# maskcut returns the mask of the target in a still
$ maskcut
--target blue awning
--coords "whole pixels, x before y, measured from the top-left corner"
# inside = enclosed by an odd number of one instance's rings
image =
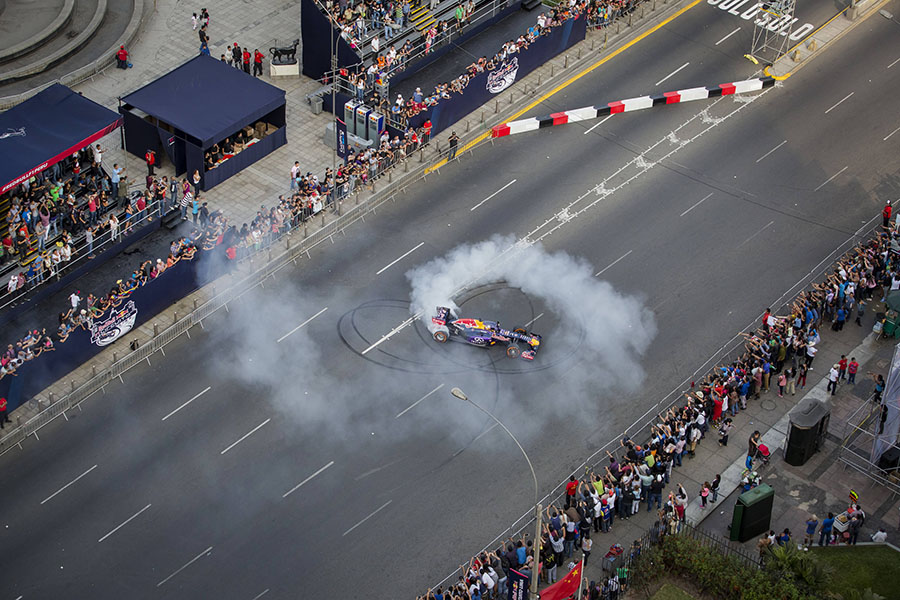
[[[31,98],[0,115],[0,194],[111,132],[122,123],[120,115],[59,84],[54,84]]]
[[[206,55],[199,55],[158,79],[122,98],[123,102],[199,140],[204,148],[216,143],[233,134],[235,129],[259,119],[284,103],[285,91]]]

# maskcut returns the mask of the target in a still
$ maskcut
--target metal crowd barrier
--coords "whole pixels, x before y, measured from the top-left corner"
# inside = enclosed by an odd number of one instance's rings
[[[364,185],[358,184],[356,190],[342,200],[342,214],[327,221],[326,210],[320,212],[323,225],[317,230],[308,233],[310,220],[301,223],[276,239],[268,246],[243,258],[243,263],[265,257],[262,266],[234,281],[223,291],[216,293],[216,282],[209,284],[213,294],[211,298],[137,348],[116,361],[61,398],[35,399],[43,410],[0,439],[0,454],[18,446],[32,434],[36,437],[39,430],[60,416],[66,418],[66,412],[80,406],[82,402],[138,364],[149,359],[154,354],[198,324],[202,326],[202,321],[230,303],[263,283],[281,269],[296,261],[315,247],[338,234],[357,222],[425,177],[425,170],[429,163],[420,162],[415,170],[407,172],[414,156],[407,156],[404,169],[399,169],[400,163],[393,164],[390,181],[371,182],[365,185],[374,192],[367,198],[360,198]],[[283,240],[284,245],[280,253],[274,255],[273,250]],[[298,242],[293,242],[298,232],[305,232]],[[446,157],[444,152],[433,156],[435,160]],[[399,177],[393,178],[393,171],[399,171]]]

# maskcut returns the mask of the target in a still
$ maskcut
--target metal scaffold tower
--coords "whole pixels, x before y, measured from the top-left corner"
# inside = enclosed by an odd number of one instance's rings
[[[797,20],[794,16],[796,1],[792,0],[774,0],[763,3],[755,19],[752,40],[752,46],[747,58],[756,63],[772,63],[788,51],[789,47],[789,36],[792,26]]]

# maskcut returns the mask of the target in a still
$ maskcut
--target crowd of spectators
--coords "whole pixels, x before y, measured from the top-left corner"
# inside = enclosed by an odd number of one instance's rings
[[[0,245],[0,267],[9,272],[5,293],[0,301],[5,307],[32,288],[63,275],[66,269],[79,258],[92,259],[96,248],[119,239],[145,218],[149,218],[151,198],[142,194],[132,197],[127,195],[125,169],[116,164],[107,169],[102,161],[105,150],[98,144],[79,151],[24,182],[11,193],[5,219],[6,225]]]
[[[215,235],[216,231],[195,229],[190,236],[178,238],[171,243],[167,259],[145,260],[127,278],[117,280],[106,294],[88,294],[84,299],[78,290],[68,296],[68,306],[58,314],[58,327],[55,333],[48,333],[44,327],[41,331],[30,330],[14,344],[9,344],[0,358],[0,378],[16,375],[16,370],[24,363],[39,357],[43,352],[55,350],[54,344],[66,341],[73,331],[78,329],[91,330],[95,320],[100,319],[121,306],[135,290],[154,281],[163,275],[165,271],[181,260],[192,260],[199,247],[209,247],[209,238]]]
[[[406,39],[399,48],[393,45],[382,51],[377,36],[373,40],[374,57],[367,67],[363,62],[355,68],[343,68],[340,73],[344,81],[344,87],[359,100],[378,107],[383,114],[390,115],[396,127],[404,128],[409,119],[449,98],[454,94],[462,94],[472,79],[482,72],[495,70],[510,57],[528,48],[530,44],[570,18],[585,14],[592,26],[607,26],[614,18],[634,8],[635,0],[572,0],[540,14],[536,22],[517,38],[506,41],[495,55],[478,57],[457,77],[450,81],[438,83],[431,91],[423,92],[419,87],[411,97],[403,98],[400,94],[393,103],[386,98],[378,98],[376,90],[406,68],[411,60],[421,55],[426,55],[457,31],[469,23],[475,10],[475,2],[460,3],[453,18],[437,21],[416,39]],[[355,21],[348,18],[338,19],[342,27],[353,29],[352,22],[358,30],[361,17],[348,7],[343,13],[348,17],[356,16]]]
[[[862,327],[861,319],[877,291],[883,301],[891,291],[900,289],[900,236],[893,224],[873,238],[862,242],[845,254],[823,280],[797,296],[782,316],[766,310],[756,330],[746,334],[742,355],[729,362],[720,364],[699,381],[693,382],[681,401],[671,406],[651,423],[646,440],[623,438],[616,454],[608,452],[608,464],[566,482],[562,504],[548,506],[539,550],[542,583],[557,581],[557,569],[564,564],[570,570],[579,554],[588,563],[595,540],[613,530],[616,520],[628,519],[642,511],[656,511],[658,531],[677,533],[685,522],[685,510],[693,498],[699,498],[701,511],[717,502],[720,491],[720,475],[711,475],[698,489],[688,490],[673,481],[675,471],[694,456],[698,444],[711,437],[724,446],[740,412],[766,392],[794,395],[805,387],[820,343],[819,328],[827,326],[839,332],[847,321]],[[449,590],[429,590],[421,600],[502,598],[511,568],[528,575],[534,565],[534,543],[525,536],[491,553],[482,553],[461,569],[460,581]],[[768,452],[757,430],[749,437],[744,481],[748,487],[756,482],[755,471],[768,462]],[[621,571],[612,570],[604,581],[591,582],[584,598],[614,598],[624,583]],[[856,359],[843,360],[833,366],[838,381],[855,385]],[[876,383],[876,397],[885,388],[882,376],[871,374]]]

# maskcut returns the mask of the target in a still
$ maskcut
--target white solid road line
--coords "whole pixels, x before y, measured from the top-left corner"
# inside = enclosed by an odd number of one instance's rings
[[[886,141],[892,136],[899,131],[900,131],[900,127],[899,127],[896,129],[883,139],[883,141]]]
[[[633,252],[633,250],[630,250],[614,261],[606,267],[594,275],[596,276],[600,275],[613,266],[625,258]]]
[[[585,135],[589,133],[609,119],[613,116],[615,116],[611,114],[606,117],[585,131],[584,134]]]
[[[258,600],[270,591],[268,588],[253,598],[252,600]]]
[[[738,246],[737,249],[748,243],[756,237],[762,233],[772,225],[776,222],[772,220],[755,233],[753,234]]]
[[[166,420],[173,415],[201,396],[210,390],[212,388],[209,386],[202,391],[178,407],[162,418],[162,422]]]
[[[279,343],[295,332],[303,327],[329,309],[325,307],[317,313],[278,339],[276,343]]]
[[[473,439],[471,443],[464,447],[456,451],[453,455],[454,458],[476,443],[479,440],[486,435],[496,427],[499,425],[495,422],[487,429]]]
[[[212,545],[192,559],[180,568],[164,579],[157,584],[156,587],[160,587],[178,574],[192,564],[212,551],[213,547]]]
[[[856,92],[852,92],[846,96],[830,108],[824,112],[827,114],[846,100],[852,96]]]
[[[686,210],[680,214],[680,217],[682,217],[692,210],[698,206],[713,195],[713,193],[709,193],[709,194],[699,201]]]
[[[67,488],[72,485],[92,471],[97,468],[96,464],[90,468],[86,471],[74,479],[52,494],[40,503],[42,505],[63,491]]]
[[[787,143],[787,140],[785,140],[771,150],[769,151],[758,159],[756,161],[757,164]]]
[[[420,242],[419,244],[396,259],[378,271],[377,270],[376,275],[379,275],[386,270],[419,248],[424,245],[424,242]]]
[[[342,537],[347,535],[365,522],[379,512],[391,504],[392,500],[387,501],[387,502],[360,521],[342,534]]]
[[[426,394],[421,398],[396,415],[395,420],[413,408],[421,402],[429,397],[436,392],[443,388],[444,384],[443,383],[438,386]]]
[[[411,324],[422,315],[421,314],[417,314],[408,319],[392,330],[387,334],[383,336],[376,342],[363,351],[361,354],[364,355],[392,337],[397,333]]]
[[[134,519],[153,505],[149,504],[143,508],[139,511],[127,519],[98,540],[98,543],[102,542],[114,533]]]
[[[516,183],[517,179],[514,179],[508,183],[498,190],[477,204],[470,208],[470,212],[473,211],[504,190],[515,183]]]
[[[823,187],[834,179],[848,169],[848,166],[845,166],[845,167],[835,174],[833,175],[824,182],[817,187],[814,191],[817,191]]]
[[[715,45],[717,46],[719,45],[730,37],[734,34],[738,32],[741,28],[739,27],[734,30],[718,41]]]
[[[655,86],[658,86],[665,81],[676,74],[677,73],[687,67],[690,63],[688,62],[683,65],[662,79],[655,84]]]
[[[542,312],[529,322],[525,323],[523,327],[528,327],[531,325],[544,315],[544,313]]]
[[[889,69],[893,66],[899,62],[900,62],[900,58],[898,58],[889,65],[888,66],[887,68]]]
[[[384,465],[372,469],[354,478],[355,481],[358,481],[387,468],[402,461],[402,458],[398,458]]]
[[[220,455],[223,455],[235,446],[254,433],[268,423],[272,419],[268,418],[267,419],[236,441],[220,452]]]
[[[281,497],[285,498],[289,495],[333,465],[335,461],[330,461],[329,463],[322,467],[312,474],[288,491]]]

